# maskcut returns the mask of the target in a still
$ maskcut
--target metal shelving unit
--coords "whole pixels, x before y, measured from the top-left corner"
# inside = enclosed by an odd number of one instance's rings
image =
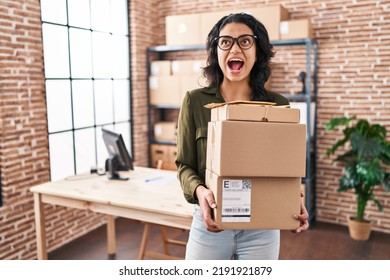
[[[317,102],[317,77],[318,45],[316,40],[310,39],[299,39],[295,40],[289,40],[271,41],[272,46],[296,46],[298,45],[306,47],[306,64],[305,93],[290,95],[292,94],[283,94],[287,99],[294,102],[302,102],[306,104],[306,115],[307,135],[306,148],[307,152],[306,157],[306,176],[302,180],[302,182],[305,186],[305,203],[310,216],[311,221],[315,220],[316,204],[315,205],[316,191],[316,126],[317,120],[316,105],[314,108],[314,112],[312,112],[311,102]],[[164,54],[168,52],[205,50],[205,45],[199,44],[197,45],[167,46],[165,45],[155,46],[147,48],[147,56],[148,76],[150,76],[150,57],[152,53],[155,53],[159,59],[164,59]],[[157,143],[153,138],[153,129],[151,121],[149,121],[149,144]],[[173,106],[152,106],[156,109],[179,109],[179,107]],[[149,120],[151,120],[151,110],[149,105]],[[165,143],[157,142],[163,144],[173,144],[171,143]],[[311,134],[311,128],[313,125],[313,130]],[[312,121],[312,115],[314,116]],[[314,119],[314,125],[312,123]]]

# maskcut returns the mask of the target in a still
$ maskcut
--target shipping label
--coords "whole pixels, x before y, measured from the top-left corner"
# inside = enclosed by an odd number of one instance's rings
[[[251,208],[251,180],[246,179],[240,180],[233,179],[229,180],[222,180],[222,222],[250,222]]]

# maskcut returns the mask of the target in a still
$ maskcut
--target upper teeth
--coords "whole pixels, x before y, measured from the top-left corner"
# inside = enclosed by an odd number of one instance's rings
[[[237,61],[241,62],[243,60],[239,59],[232,59],[229,61]]]

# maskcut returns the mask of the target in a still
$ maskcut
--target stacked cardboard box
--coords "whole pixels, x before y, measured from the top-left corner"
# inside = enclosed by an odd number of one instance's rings
[[[171,61],[165,60],[160,61],[155,61],[151,62],[150,69],[151,76],[149,78],[150,99],[150,103],[153,105],[179,106],[181,102],[180,81],[179,77],[171,75]]]
[[[214,215],[216,222],[224,229],[295,229],[299,225],[298,221],[292,218],[292,214],[300,214],[300,199],[301,177],[305,176],[306,152],[306,126],[299,123],[299,110],[290,108],[251,103],[230,103],[211,109],[212,118],[208,126],[208,134],[206,172],[206,185],[213,190],[216,199],[217,205]]]
[[[311,38],[312,32],[310,23],[307,19],[289,20],[289,13],[287,9],[280,5],[268,5],[270,6],[252,7],[246,8],[203,13],[197,14],[174,15],[166,17],[166,45],[177,45],[200,44],[205,44],[207,36],[214,25],[224,16],[234,13],[242,12],[251,14],[264,24],[268,32],[270,40],[296,39]]]

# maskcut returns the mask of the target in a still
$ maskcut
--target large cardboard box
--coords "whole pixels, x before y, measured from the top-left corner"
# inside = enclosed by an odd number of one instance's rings
[[[200,14],[200,36],[201,38],[204,42],[205,44],[209,33],[214,26],[219,20],[225,16],[230,15],[228,14],[239,12],[236,10],[224,10],[226,11],[209,12]]]
[[[179,77],[173,76],[150,76],[149,79],[150,99],[150,103],[153,105],[179,106],[181,105],[181,92],[180,81]]]
[[[235,120],[256,121],[260,121],[290,123],[299,123],[300,119],[300,110],[298,109],[287,108],[284,106],[263,106],[257,105],[253,102],[231,102],[233,103],[226,104],[222,106],[216,107],[211,110],[211,121]]]
[[[300,204],[301,200],[300,195],[301,182],[300,178],[244,177],[220,176],[206,169],[206,185],[213,191],[217,206],[214,212],[214,219],[220,225],[221,229],[233,229],[237,230],[244,229],[278,229],[289,230],[296,229],[300,223],[291,216],[300,213]]]
[[[150,72],[151,76],[170,76],[171,74],[171,61],[167,60],[155,60],[157,61],[152,61],[150,65]]]
[[[177,126],[176,122],[161,121],[154,124],[154,137],[156,140],[163,141],[171,141],[176,142],[177,138]]]
[[[171,64],[171,69],[172,75],[195,75],[193,74],[201,75],[202,69],[206,64],[206,62],[201,60],[173,60]]]
[[[280,40],[279,27],[280,22],[283,21],[288,20],[289,14],[287,9],[280,5],[274,5],[270,6],[267,6],[255,8],[250,8],[243,11],[252,15],[258,19],[259,21],[263,23],[266,28],[268,32],[269,38],[271,40]]]
[[[280,24],[280,39],[284,40],[293,39],[301,39],[312,38],[313,35],[311,23],[309,19],[301,19],[297,20],[293,20],[283,21]]]
[[[205,43],[205,38],[200,39],[200,14],[188,14],[184,15],[172,15],[166,17],[166,45],[179,45],[200,44]]]
[[[304,177],[306,164],[306,125],[302,124],[289,123],[256,122],[250,121],[216,121],[208,123],[207,155],[206,168],[221,176],[274,177]]]

